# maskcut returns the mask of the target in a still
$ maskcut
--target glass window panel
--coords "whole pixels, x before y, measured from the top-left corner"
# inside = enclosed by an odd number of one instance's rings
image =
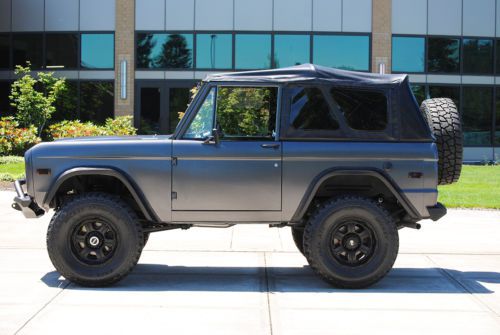
[[[380,131],[385,129],[387,125],[387,100],[385,94],[380,92],[337,87],[333,87],[330,92],[335,103],[335,107],[339,112],[343,114],[348,124],[352,129],[368,131]]]
[[[10,88],[11,83],[7,81],[0,81],[0,117],[7,116],[11,115],[11,111],[9,95],[10,95],[11,87]]]
[[[142,33],[137,35],[137,68],[191,68],[193,65],[193,34],[160,34]]]
[[[56,122],[64,120],[71,120],[78,119],[78,83],[75,81],[66,81],[66,90],[61,93],[57,99],[55,103],[55,111],[52,115],[51,122]]]
[[[103,124],[107,118],[112,118],[114,114],[114,82],[98,81],[91,82],[83,81],[80,84],[80,121],[92,121],[98,124]]]
[[[495,127],[495,131],[494,129],[495,134],[495,138],[494,142],[495,146],[500,146],[500,88],[496,88],[496,110]]]
[[[336,130],[340,127],[338,121],[335,115],[330,109],[321,91],[317,88],[308,88],[298,87],[289,89],[290,99],[290,118],[289,123],[294,129],[309,130]]]
[[[223,139],[240,139],[273,138],[275,133],[276,112],[277,102],[277,88],[261,87],[219,87],[217,94],[217,111],[216,116],[217,124],[221,129],[224,135]]]
[[[81,67],[85,69],[114,69],[114,34],[81,34]]]
[[[31,69],[40,69],[42,66],[43,58],[42,54],[43,46],[43,34],[13,34],[13,57],[14,65],[21,65],[25,66],[27,61],[31,62]]]
[[[310,35],[289,35],[283,34],[283,35],[274,35],[274,66],[277,68],[298,65],[310,62]]]
[[[5,69],[10,67],[10,36],[7,34],[0,34],[0,67],[1,69]]]
[[[200,69],[232,69],[232,34],[196,34],[196,67]]]
[[[75,69],[78,65],[78,34],[46,34],[46,65],[47,69]]]
[[[411,89],[416,99],[419,106],[420,106],[423,101],[424,100],[426,99],[425,92],[425,87],[424,85],[412,84],[411,87]]]
[[[238,69],[263,69],[271,67],[271,35],[265,34],[237,34],[235,37],[235,67]]]
[[[429,86],[429,97],[432,98],[448,98],[452,99],[457,107],[458,108],[459,108],[460,98],[460,88],[457,86]]]
[[[500,74],[500,40],[496,40],[496,73],[499,74]]]
[[[342,69],[350,70],[369,71],[369,36],[353,36],[331,35],[317,35],[313,37],[313,63],[315,64]]]
[[[172,134],[175,130],[179,122],[181,117],[186,110],[189,103],[191,94],[190,92],[190,88],[169,88],[169,133]]]
[[[476,146],[479,145],[491,145],[492,106],[493,94],[493,89],[489,87],[467,87],[463,86],[463,104],[462,117],[464,136],[464,144]]]
[[[458,73],[460,70],[460,40],[457,38],[428,38],[428,72],[447,73]]]
[[[140,87],[140,117],[139,134],[145,134],[149,135],[161,133],[160,126],[161,97],[161,89],[158,87]]]
[[[493,40],[487,39],[463,39],[463,73],[470,74],[493,74]]]
[[[422,37],[392,37],[392,70],[396,72],[410,72],[415,73],[424,72],[425,68],[425,39]]]
[[[203,103],[200,107],[195,117],[192,121],[188,129],[182,138],[189,139],[205,139],[212,134],[214,117],[214,109],[216,92],[215,88],[212,88],[206,97]]]

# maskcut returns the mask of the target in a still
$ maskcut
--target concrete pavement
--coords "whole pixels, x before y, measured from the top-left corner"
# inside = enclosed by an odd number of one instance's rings
[[[279,229],[255,225],[239,226],[227,229],[194,228],[189,230],[157,233],[152,235],[136,269],[123,281],[114,287],[93,289],[79,287],[69,283],[55,272],[45,251],[45,232],[50,216],[35,220],[25,220],[20,213],[10,209],[12,192],[0,192],[0,334],[91,334],[95,333],[178,334],[388,334],[500,334],[500,211],[452,211],[438,223],[423,222],[421,231],[406,229],[400,231],[400,252],[394,268],[386,278],[370,289],[356,291],[332,289],[313,274],[302,255],[296,251],[288,228]]]

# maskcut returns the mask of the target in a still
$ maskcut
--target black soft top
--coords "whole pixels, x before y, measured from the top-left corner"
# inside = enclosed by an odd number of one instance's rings
[[[262,83],[271,83],[300,82],[317,83],[334,82],[347,84],[355,86],[370,85],[368,86],[381,85],[399,86],[407,79],[407,74],[383,74],[385,75],[371,73],[350,71],[337,69],[310,64],[304,64],[296,66],[284,68],[264,70],[247,71],[243,72],[222,73],[210,75],[205,78],[204,82],[227,82],[234,81]]]
[[[240,82],[262,84],[311,84],[321,86],[341,85],[358,88],[373,88],[384,91],[388,98],[390,113],[390,126],[382,137],[387,140],[418,141],[432,141],[432,135],[415,99],[410,86],[408,75],[404,74],[380,74],[342,70],[310,64],[304,64],[298,66],[276,69],[214,74],[206,77],[204,82],[223,83]],[[367,133],[359,136],[370,138],[375,135]]]

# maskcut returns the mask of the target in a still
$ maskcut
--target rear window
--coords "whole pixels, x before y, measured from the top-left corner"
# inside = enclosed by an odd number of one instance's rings
[[[290,110],[289,123],[291,127],[297,130],[336,130],[340,127],[336,117],[330,109],[320,89],[313,87],[298,87],[296,88],[291,88],[289,92],[290,100]]]
[[[388,116],[387,107],[387,99],[384,93],[376,91],[354,89],[350,88],[332,87],[330,92],[335,104],[335,108],[339,113],[343,115],[349,127],[356,130],[367,131],[382,131],[386,129]]]

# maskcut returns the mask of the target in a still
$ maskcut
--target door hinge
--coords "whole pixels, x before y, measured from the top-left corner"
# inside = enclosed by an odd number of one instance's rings
[[[176,166],[177,165],[177,161],[178,161],[177,157],[172,157],[172,166]]]
[[[171,192],[171,199],[177,199],[177,192]]]

